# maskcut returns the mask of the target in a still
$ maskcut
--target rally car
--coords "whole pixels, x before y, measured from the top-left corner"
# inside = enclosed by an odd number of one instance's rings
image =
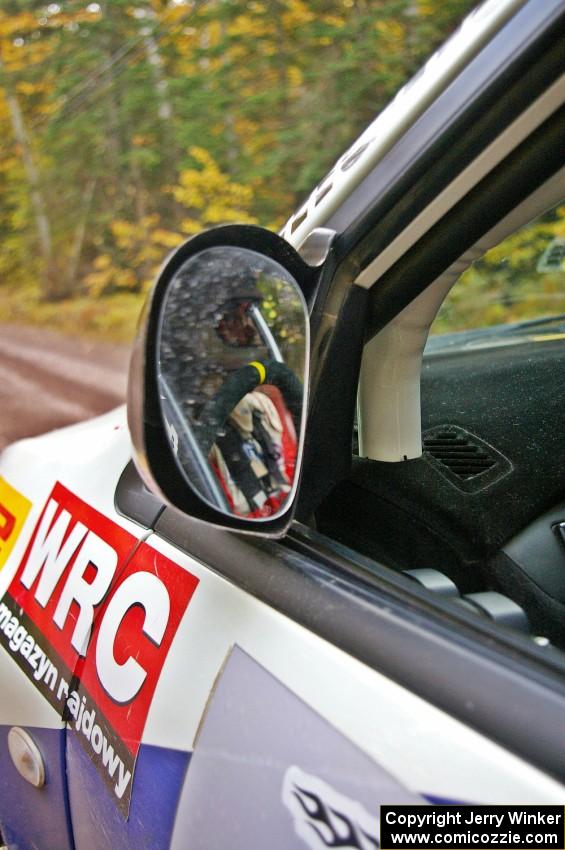
[[[150,296],[132,353],[127,406],[98,419],[13,445],[0,458],[0,764],[0,844],[21,850],[103,850],[344,847],[368,850],[379,846],[379,806],[384,803],[563,803],[565,792],[565,628],[564,217],[562,0],[490,0],[475,12],[342,158],[278,235],[253,226],[226,225],[199,235],[168,257]],[[447,335],[428,335],[437,316],[460,316]],[[478,326],[468,322],[480,296],[489,308]]]

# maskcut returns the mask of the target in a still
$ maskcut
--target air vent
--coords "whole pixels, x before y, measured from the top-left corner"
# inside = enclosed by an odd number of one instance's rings
[[[483,473],[492,468],[496,463],[496,459],[488,454],[480,444],[474,443],[466,433],[460,430],[444,429],[425,435],[423,441],[424,447],[433,457],[444,465],[453,473],[463,480],[467,480]]]
[[[436,426],[424,432],[422,436],[424,451],[424,458],[453,483],[457,488],[467,492],[476,492],[490,486],[511,472],[513,468],[511,461],[495,448],[475,435],[456,425],[448,424]]]

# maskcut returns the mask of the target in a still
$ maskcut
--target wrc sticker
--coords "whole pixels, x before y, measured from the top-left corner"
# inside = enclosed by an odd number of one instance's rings
[[[0,477],[0,570],[4,566],[11,552],[23,526],[31,507],[31,502],[10,485],[6,480]]]
[[[58,482],[48,499],[13,580],[0,603],[0,641],[26,675],[74,731],[124,816],[128,815],[135,764],[148,712],[164,663],[178,627],[198,583],[197,578],[88,505]]]

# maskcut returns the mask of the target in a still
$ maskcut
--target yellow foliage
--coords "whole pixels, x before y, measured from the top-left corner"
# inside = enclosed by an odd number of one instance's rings
[[[327,24],[334,27],[338,28],[342,28],[345,24],[345,20],[334,15],[326,15],[322,17],[322,21]]]
[[[198,66],[193,60],[193,52],[197,41],[196,36],[196,32],[190,31],[177,36],[174,42],[176,51],[181,60],[172,65],[175,75],[184,74],[190,77],[198,71]]]
[[[490,250],[464,272],[442,307],[432,332],[441,332],[513,322],[561,313],[565,310],[565,262],[559,267],[555,260],[550,269],[539,261],[547,259],[547,253],[563,230],[565,206],[548,212],[512,234]]]
[[[255,162],[260,162],[260,156],[264,151],[272,149],[276,144],[275,134],[272,132],[267,132],[264,127],[261,131],[254,131],[246,135],[240,136],[240,142],[244,150],[254,158]],[[292,197],[290,203],[292,205]]]
[[[557,215],[560,217],[553,224],[553,232],[555,236],[561,238],[565,237],[565,206],[560,206],[557,210]]]
[[[528,265],[535,266],[544,251],[553,238],[565,236],[565,207],[560,207],[555,211],[558,217],[552,221],[541,219],[518,231],[487,252],[484,259],[488,263],[498,265],[505,263],[516,268],[524,267]]]
[[[140,240],[146,237],[147,232],[158,224],[159,219],[158,215],[154,214],[146,216],[137,222],[130,222],[122,220],[116,220],[111,223],[110,228],[114,236],[119,247],[123,249],[129,248]]]
[[[261,55],[269,57],[277,54],[278,50],[276,44],[272,41],[262,41],[258,46],[258,51]]]
[[[247,15],[241,15],[236,18],[229,24],[228,33],[231,36],[236,36],[248,38],[250,37],[256,40],[275,33],[275,29],[271,21],[266,17],[261,19]]]
[[[486,307],[483,312],[483,322],[485,326],[494,325],[505,321],[506,311],[503,305],[498,302],[495,302]]]
[[[181,172],[178,185],[172,188],[173,197],[185,208],[193,214],[181,224],[184,233],[194,233],[196,224],[200,223],[200,227],[225,221],[242,221],[251,222],[256,220],[248,213],[253,200],[253,191],[251,187],[230,181],[229,177],[221,171],[209,152],[204,148],[193,146],[188,150],[192,157],[200,167],[186,169]]]
[[[161,23],[168,27],[172,25],[176,27],[185,19],[188,19],[192,13],[193,9],[193,3],[188,3],[185,5],[168,5],[165,11],[160,14]],[[155,7],[155,3],[151,5]]]
[[[182,237],[180,234],[159,228],[152,232],[152,236],[153,240],[160,245],[170,248],[174,248],[182,241]]]
[[[41,83],[32,83],[24,81],[17,82],[16,89],[17,93],[25,96],[29,96],[40,93],[45,92],[47,87]]]
[[[210,153],[205,149],[198,146],[190,146],[189,151],[190,155],[200,164],[205,167],[216,168],[214,169],[218,170],[214,160]]]
[[[136,221],[117,219],[110,223],[110,230],[116,250],[111,253],[99,253],[93,264],[93,271],[87,275],[84,281],[91,296],[99,297],[109,292],[146,289],[153,281],[167,250],[176,247],[183,239],[183,235],[162,227],[160,216],[155,213],[151,213]]]
[[[290,85],[294,88],[298,88],[302,86],[304,78],[301,69],[296,66],[289,66],[287,70],[287,78]]]
[[[244,60],[248,55],[248,49],[244,46],[240,44],[237,44],[230,47],[226,52],[226,56],[231,62],[235,63],[239,61]]]
[[[293,30],[299,28],[315,20],[315,14],[303,0],[288,0],[288,10],[282,14],[282,23],[286,30]]]
[[[48,43],[44,41],[38,41],[28,42],[23,46],[18,46],[11,40],[4,40],[0,33],[0,54],[5,70],[9,72],[15,72],[39,64],[48,58],[52,50],[52,46]]]
[[[49,116],[53,115],[59,111],[59,104],[53,101],[52,103],[46,102],[42,103],[35,106],[35,111],[39,114],[43,116]]]
[[[131,230],[131,226],[129,222],[124,221],[120,220],[115,220],[117,221],[112,222],[111,227],[112,232],[119,244],[123,242],[125,247],[128,241]]]
[[[16,157],[6,157],[0,160],[0,173],[8,173],[14,169],[21,170],[21,160]]]
[[[34,15],[29,12],[22,12],[18,14],[10,14],[4,13],[0,14],[0,38],[10,39],[19,34],[37,29],[37,21]]]
[[[424,0],[419,0],[421,1],[416,4],[417,14],[422,17],[427,17],[435,15],[435,10],[433,4]]]
[[[243,139],[251,137],[261,130],[260,125],[255,121],[242,117],[234,119],[233,128],[236,134]]]
[[[192,236],[197,234],[202,231],[202,224],[198,220],[194,219],[186,218],[181,223],[181,228],[183,233],[188,236]]]
[[[406,33],[405,27],[398,21],[391,18],[384,20],[380,20],[375,24],[375,28],[390,47],[395,46],[401,46],[404,41]]]
[[[134,289],[137,284],[137,279],[135,273],[130,269],[120,269],[116,276],[118,280],[120,287],[124,289]]]
[[[10,116],[10,113],[7,102],[5,98],[5,93],[0,88],[0,122],[7,122]],[[0,163],[0,169],[2,166]]]
[[[85,282],[91,295],[95,297],[98,297],[113,283],[114,275],[117,269],[109,268],[97,272],[93,272],[86,277]]]
[[[97,257],[92,265],[98,270],[107,270],[111,266],[112,262],[112,258],[107,254],[102,254]]]

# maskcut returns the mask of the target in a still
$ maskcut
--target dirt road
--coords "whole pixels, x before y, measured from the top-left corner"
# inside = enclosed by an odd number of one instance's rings
[[[31,436],[91,417],[111,409],[125,400],[127,373],[130,346],[104,343],[63,336],[42,328],[0,325],[0,448],[21,437]]]

